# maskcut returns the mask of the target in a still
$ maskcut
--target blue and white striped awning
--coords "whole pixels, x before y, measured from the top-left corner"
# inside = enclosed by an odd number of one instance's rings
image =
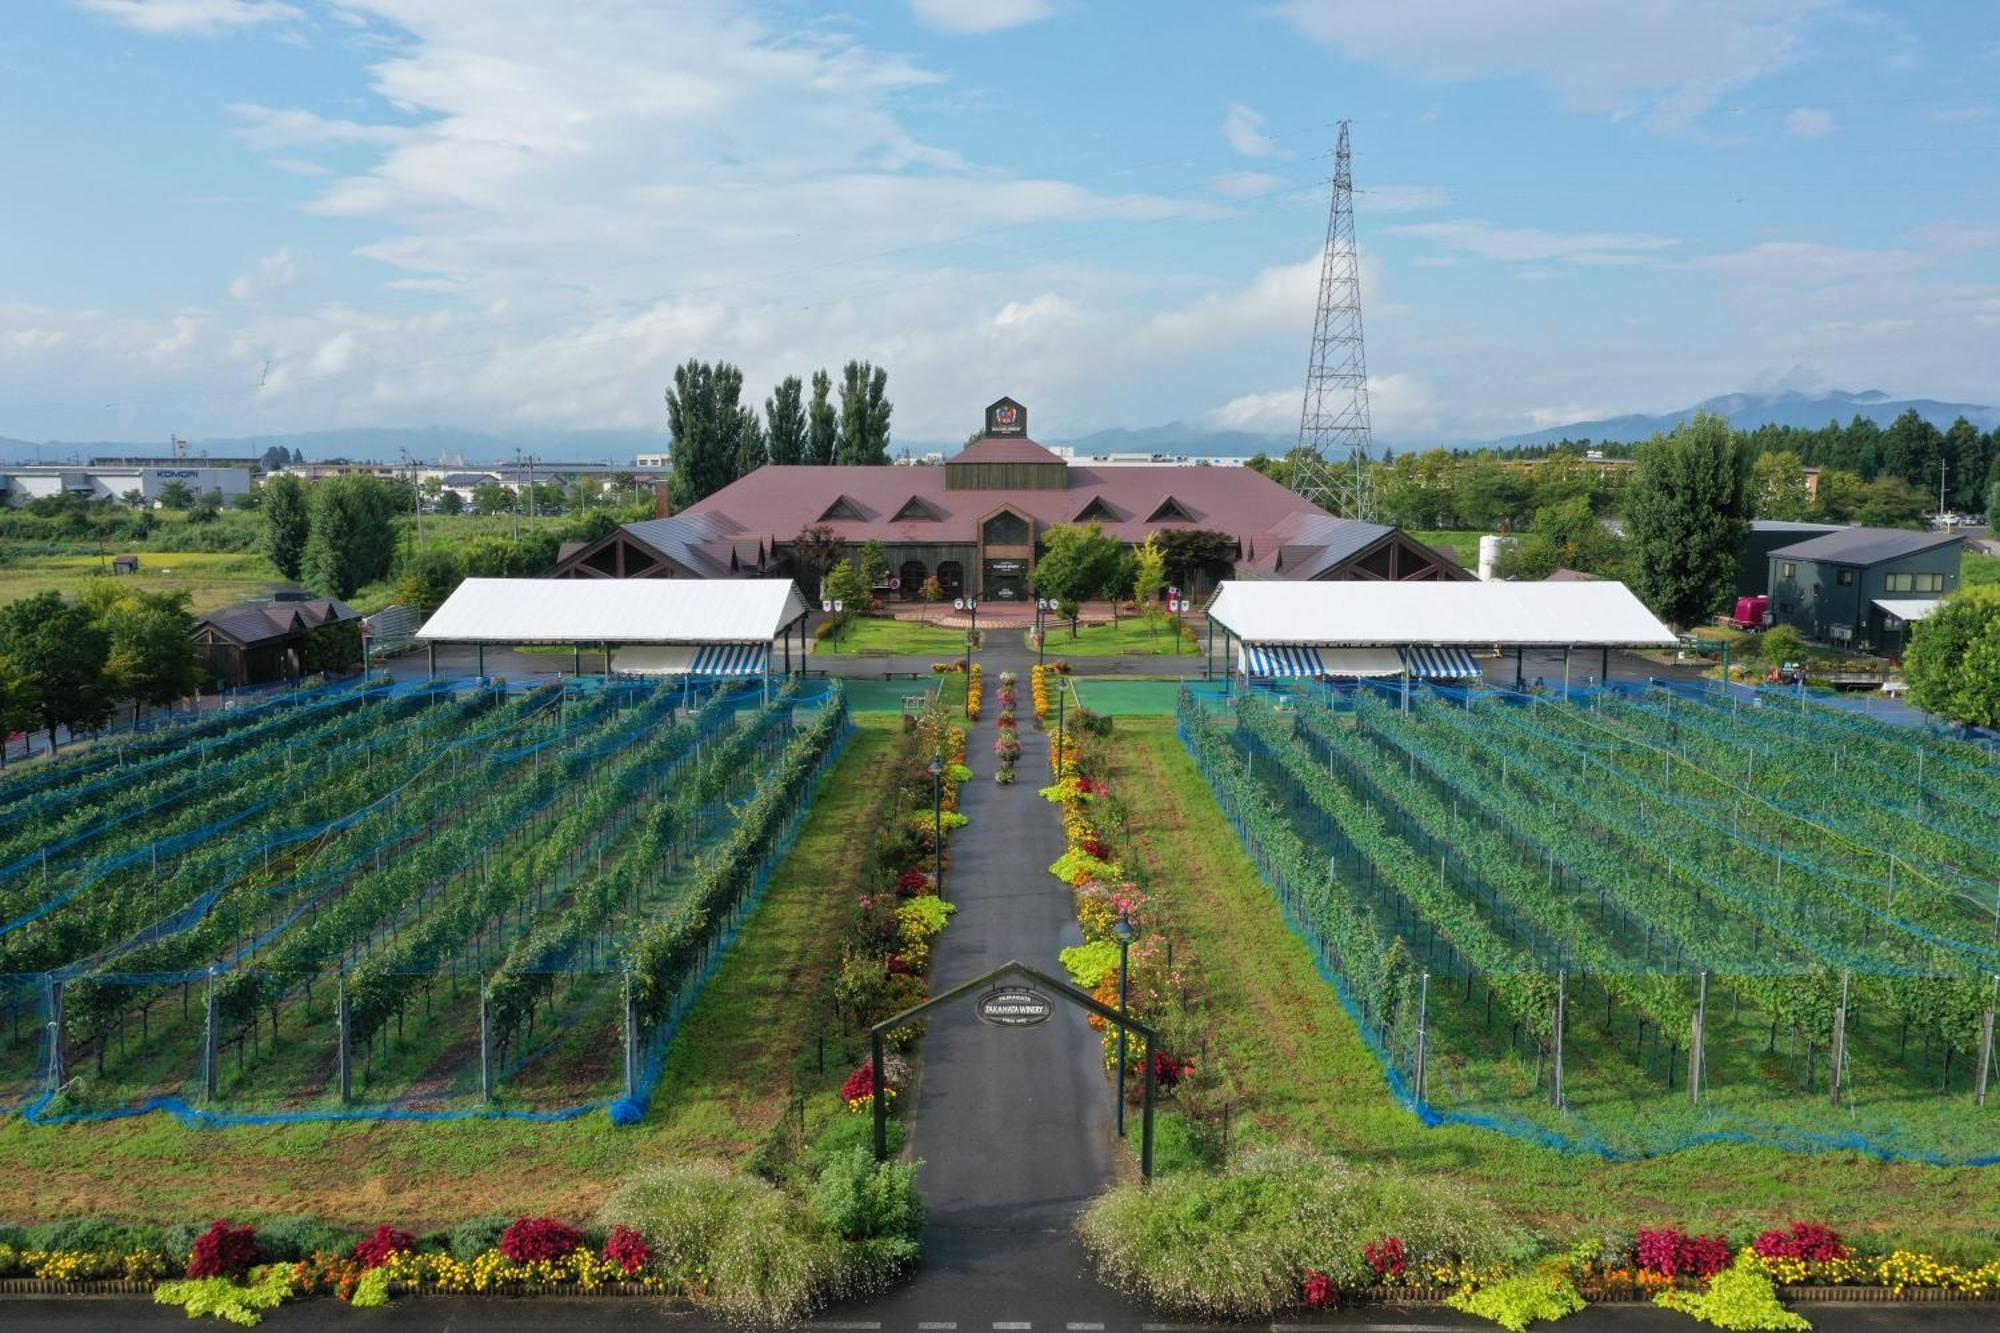
[[[761,675],[766,671],[769,652],[769,644],[736,644],[703,647],[697,654],[689,671],[696,675],[735,676]]]
[[[1411,675],[1417,678],[1440,680],[1477,679],[1483,674],[1467,650],[1456,647],[1408,647],[1399,650]]]
[[[1316,648],[1300,646],[1245,644],[1242,650],[1242,663],[1245,674],[1253,678],[1319,677],[1327,671]]]

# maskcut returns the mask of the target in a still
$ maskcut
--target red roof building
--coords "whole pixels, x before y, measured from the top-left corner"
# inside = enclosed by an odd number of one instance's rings
[[[986,409],[986,432],[941,466],[764,466],[675,515],[635,523],[566,556],[550,571],[552,577],[732,577],[782,573],[797,535],[824,526],[852,553],[872,539],[886,547],[895,595],[913,597],[925,579],[935,574],[947,594],[1013,600],[1031,597],[1029,577],[1046,531],[1057,525],[1099,523],[1105,533],[1136,546],[1156,531],[1222,533],[1230,556],[1185,591],[1196,595],[1217,578],[1309,578],[1468,579],[1454,561],[1385,525],[1336,518],[1247,466],[1076,466],[1026,436],[1026,409],[1005,397]]]

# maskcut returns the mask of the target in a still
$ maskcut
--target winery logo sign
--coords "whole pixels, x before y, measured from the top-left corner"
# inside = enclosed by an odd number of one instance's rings
[[[999,1027],[1021,1027],[1038,1025],[1048,1020],[1053,1012],[1053,1001],[1037,990],[1024,986],[1009,986],[995,989],[984,994],[978,999],[977,1014],[982,1022]]]

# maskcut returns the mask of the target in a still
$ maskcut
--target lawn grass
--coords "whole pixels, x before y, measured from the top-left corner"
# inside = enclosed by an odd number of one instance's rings
[[[2000,557],[1969,550],[1963,554],[1961,569],[1961,587],[1967,587],[2000,584]]]
[[[357,1228],[388,1221],[420,1230],[490,1213],[550,1213],[574,1219],[588,1218],[622,1177],[645,1165],[698,1158],[739,1159],[768,1133],[791,1103],[793,1072],[812,1055],[823,976],[838,960],[839,927],[865,864],[873,811],[890,798],[898,719],[857,718],[857,731],[755,914],[681,1029],[643,1125],[618,1130],[600,1113],[564,1125],[477,1120],[436,1123],[324,1123],[204,1130],[186,1128],[161,1114],[99,1124],[37,1127],[12,1116],[0,1122],[0,1220],[24,1223],[81,1215],[161,1222],[308,1214]]]
[[[1905,1244],[1938,1252],[1986,1253],[2000,1230],[2000,1170],[1891,1164],[1854,1154],[1799,1155],[1750,1146],[1709,1146],[1627,1164],[1556,1152],[1491,1132],[1456,1126],[1428,1129],[1390,1097],[1378,1064],[1301,941],[1289,933],[1272,898],[1180,745],[1169,719],[1120,718],[1110,752],[1112,788],[1126,804],[1157,907],[1176,938],[1187,943],[1213,1025],[1208,1060],[1221,1068],[1237,1112],[1238,1141],[1300,1142],[1352,1158],[1452,1176],[1559,1242],[1603,1230],[1672,1223],[1740,1232],[1797,1218],[1828,1222],[1872,1247]]]
[[[265,596],[284,581],[261,553],[146,551],[140,551],[140,570],[134,575],[117,576],[120,586],[155,592],[186,591],[190,596],[190,609],[198,615],[255,597]],[[0,567],[0,604],[53,589],[72,601],[82,593],[90,579],[110,576],[110,556],[60,554],[22,556]]]
[[[854,656],[864,652],[897,655],[931,656],[937,660],[963,659],[965,645],[965,631],[913,622],[863,616],[852,621],[838,637],[815,641],[812,651],[814,656]]]
[[[1429,530],[1409,532],[1409,537],[1433,549],[1444,548],[1446,554],[1455,555],[1458,565],[1469,570],[1477,568],[1480,538],[1490,534],[1477,530]]]
[[[1052,620],[1047,623],[1046,649],[1049,657],[1176,655],[1176,637],[1164,618],[1151,626],[1141,617],[1131,616],[1114,623],[1080,626],[1073,636],[1067,623]],[[1178,655],[1186,657],[1200,656],[1201,646],[1183,635],[1178,639]]]

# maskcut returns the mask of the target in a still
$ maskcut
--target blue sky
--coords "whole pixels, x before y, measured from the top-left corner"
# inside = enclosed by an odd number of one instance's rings
[[[1284,433],[1296,428],[1335,120],[1352,120],[1371,386],[1379,438],[1395,444],[1478,438],[1612,412],[1663,410],[1741,387],[1868,388],[1992,403],[2000,387],[2000,20],[1987,2],[1872,7],[1835,0],[1296,0],[1260,5],[1000,0],[886,0],[836,10],[778,0],[16,0],[1,31],[0,436],[71,439],[241,435],[340,426],[655,427],[671,366],[690,356],[736,360],[760,396],[778,376],[863,355],[888,366],[900,438],[958,439],[1001,392],[1025,400],[1044,439],[1177,419]]]

